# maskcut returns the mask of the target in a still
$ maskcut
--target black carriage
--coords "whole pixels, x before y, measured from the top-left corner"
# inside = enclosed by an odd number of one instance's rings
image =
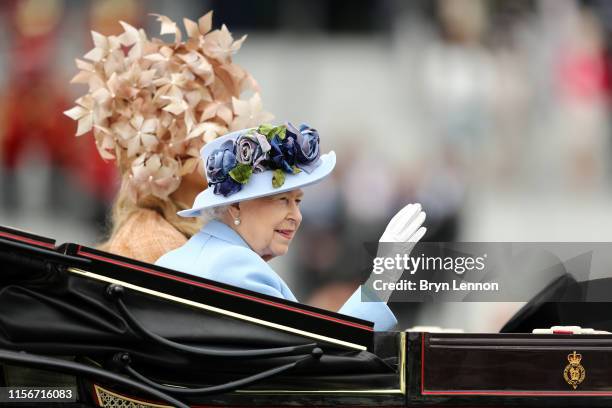
[[[373,323],[112,255],[76,244],[57,245],[53,240],[0,226],[0,385],[3,406],[41,406],[48,405],[100,407],[315,406],[577,406],[612,406],[612,335],[540,335],[513,333],[477,334],[373,332]],[[535,322],[559,323],[558,311],[543,298],[528,306],[507,326],[506,331],[522,331]],[[37,389],[58,391],[47,395],[23,392]],[[71,390],[71,398],[60,399],[60,390]],[[568,282],[555,282],[555,291]]]

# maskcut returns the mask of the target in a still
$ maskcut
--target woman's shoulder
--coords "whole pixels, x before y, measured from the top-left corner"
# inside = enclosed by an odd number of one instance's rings
[[[160,257],[166,253],[183,245],[187,242],[187,238],[159,214],[155,211],[147,209],[140,209],[131,215],[123,225],[118,229],[105,246],[104,249],[112,253],[149,263],[153,263]]]
[[[286,297],[283,293],[284,284],[279,276],[258,254],[249,248],[227,242],[223,242],[217,251],[213,251],[209,252],[205,255],[207,263],[207,270],[206,277],[225,283],[262,293],[279,297]]]
[[[282,298],[295,299],[280,277],[273,270],[257,253],[247,246],[241,244],[229,234],[225,235],[216,230],[214,233],[208,232],[204,229],[193,236],[186,245],[164,256],[157,261],[158,265],[231,285]]]
[[[269,273],[273,271],[268,264],[254,251],[249,247],[225,240],[211,235],[207,240],[206,245],[200,253],[197,263],[205,263],[212,271],[223,271],[230,270],[236,273]]]

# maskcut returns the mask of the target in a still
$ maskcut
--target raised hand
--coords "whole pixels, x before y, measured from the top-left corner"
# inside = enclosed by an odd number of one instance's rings
[[[426,217],[426,213],[422,211],[420,203],[408,204],[403,208],[392,218],[380,239],[379,242],[393,242],[397,243],[406,242],[411,242],[416,243],[423,237],[426,231],[426,227],[421,227]]]
[[[422,211],[421,205],[417,203],[407,205],[403,208],[391,219],[379,240],[379,244],[377,252],[377,258],[384,258],[390,257],[395,258],[398,254],[402,256],[409,255],[411,251],[418,241],[423,237],[426,232],[426,228],[422,226],[426,217],[426,213]],[[402,275],[403,269],[398,268],[390,270],[386,270],[380,275],[372,273],[365,285],[372,289],[374,279],[381,280],[386,283],[394,283],[398,281]],[[387,302],[392,294],[392,290],[377,290],[374,295],[382,301]]]

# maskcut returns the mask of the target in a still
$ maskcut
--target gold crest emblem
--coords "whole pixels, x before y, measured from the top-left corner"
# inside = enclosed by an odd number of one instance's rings
[[[564,369],[563,376],[566,382],[573,387],[574,390],[583,382],[586,376],[586,371],[584,367],[580,364],[582,358],[582,354],[577,354],[575,350],[573,353],[567,356],[569,363]]]

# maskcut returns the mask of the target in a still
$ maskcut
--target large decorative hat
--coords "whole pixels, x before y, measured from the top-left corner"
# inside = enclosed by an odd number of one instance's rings
[[[197,196],[191,209],[178,212],[179,216],[188,217],[200,216],[202,210],[293,190],[318,182],[328,175],[334,168],[336,161],[335,152],[320,155],[320,141],[318,131],[304,124],[296,127],[290,123],[281,126],[263,125],[230,133],[207,144],[200,152],[204,162],[209,187]]]
[[[103,159],[116,161],[121,170],[130,174],[130,195],[134,200],[150,194],[165,199],[178,188],[182,176],[195,170],[199,160],[199,151],[203,144],[231,131],[257,125],[271,119],[271,115],[263,111],[257,85],[249,73],[232,62],[231,56],[239,49],[246,36],[235,42],[225,25],[211,32],[212,11],[195,22],[184,18],[184,24],[188,37],[185,42],[176,23],[164,16],[158,16],[161,26],[161,34],[174,34],[174,42],[167,43],[157,38],[148,39],[144,31],[121,21],[124,33],[118,36],[105,36],[92,31],[95,47],[84,56],[87,61],[77,59],[76,64],[80,71],[71,82],[88,84],[89,92],[76,101],[77,106],[64,113],[78,122],[77,136],[93,131],[98,150]],[[251,97],[241,98],[242,93],[251,91]]]

